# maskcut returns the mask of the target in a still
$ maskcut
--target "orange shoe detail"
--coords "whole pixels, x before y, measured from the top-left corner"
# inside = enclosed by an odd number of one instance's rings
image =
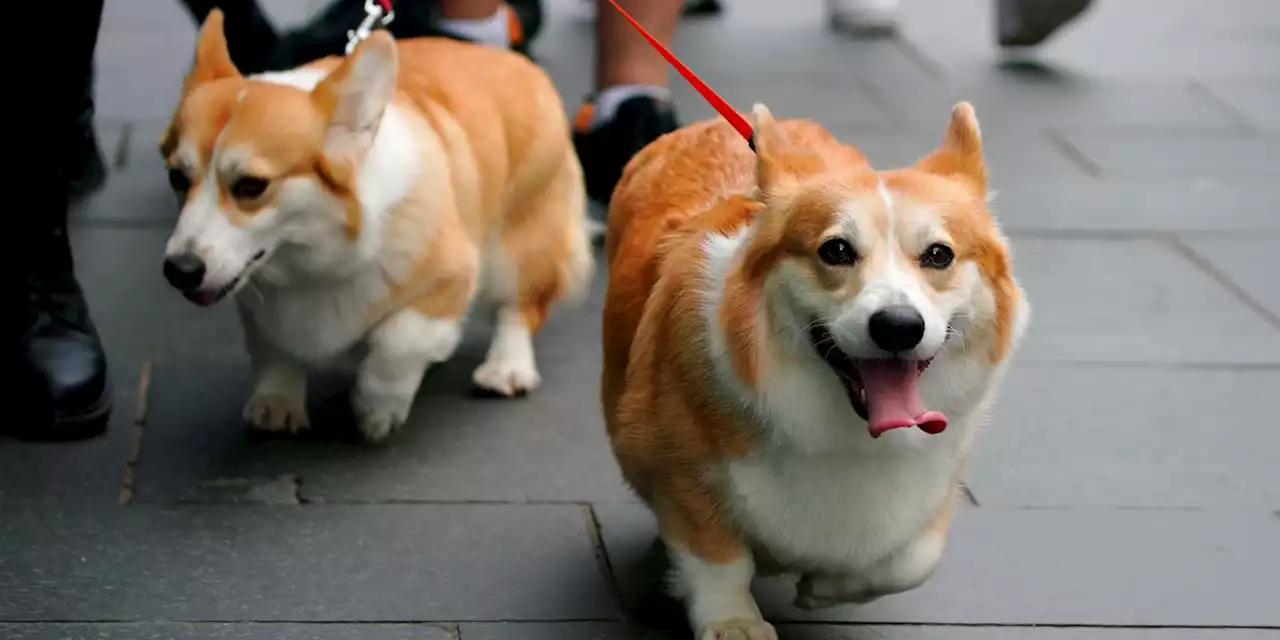
[[[523,45],[525,37],[523,26],[516,11],[508,5],[503,4],[503,8],[507,13],[509,42],[512,47]]]
[[[574,130],[580,132],[586,132],[592,123],[595,105],[592,103],[588,102],[581,105],[574,118]]]

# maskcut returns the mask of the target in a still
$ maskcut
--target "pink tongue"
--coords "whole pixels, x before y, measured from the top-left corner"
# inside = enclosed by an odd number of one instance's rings
[[[918,362],[895,360],[891,361],[859,361],[857,365],[867,397],[870,435],[877,438],[886,431],[905,427],[918,426],[927,433],[934,434],[942,432],[947,427],[947,419],[941,412],[925,410],[918,385],[920,373]]]

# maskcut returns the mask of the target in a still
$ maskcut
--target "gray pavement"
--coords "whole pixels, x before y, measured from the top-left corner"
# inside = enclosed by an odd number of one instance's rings
[[[1268,402],[1280,391],[1280,159],[1280,4],[1273,0],[1101,0],[1088,17],[1041,52],[1042,67],[996,64],[986,0],[906,0],[906,35],[901,41],[849,42],[824,31],[821,4],[729,0],[727,16],[685,25],[677,50],[740,108],[764,100],[776,114],[818,117],[883,165],[909,161],[935,143],[954,99],[974,101],[989,146],[1000,215],[1037,314],[967,482],[975,501],[961,512],[944,566],[924,589],[868,605],[807,614],[790,608],[788,585],[763,581],[759,597],[788,640],[1253,640],[1280,638],[1280,418]],[[154,147],[193,49],[194,28],[172,0],[109,0],[100,50],[100,130],[115,170],[106,189],[78,213],[73,231],[81,274],[110,353],[118,404],[109,436],[88,443],[36,446],[0,440],[0,639],[571,640],[667,637],[671,607],[652,595],[653,521],[626,493],[608,452],[597,404],[600,281],[584,306],[557,316],[537,340],[546,386],[527,399],[499,403],[468,396],[469,373],[483,355],[488,328],[476,322],[456,359],[429,374],[410,425],[387,447],[360,447],[345,436],[340,378],[319,381],[318,434],[301,441],[254,441],[239,422],[249,374],[231,307],[198,310],[165,289],[159,267],[163,243],[176,212]],[[582,0],[555,0],[536,52],[573,105],[589,89],[591,31]],[[270,9],[282,22],[304,18],[315,0],[271,0]],[[676,99],[686,119],[710,114],[690,90],[677,84]]]

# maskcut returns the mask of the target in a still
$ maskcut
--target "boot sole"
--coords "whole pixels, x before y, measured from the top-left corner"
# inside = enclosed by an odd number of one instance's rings
[[[78,411],[70,412],[55,412],[50,423],[42,428],[19,431],[10,434],[21,440],[37,442],[62,442],[87,439],[101,435],[106,431],[113,406],[111,387],[109,383],[104,385],[102,393],[92,404]]]

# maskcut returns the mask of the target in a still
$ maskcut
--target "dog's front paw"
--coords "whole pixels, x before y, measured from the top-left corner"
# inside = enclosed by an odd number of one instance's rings
[[[697,640],[778,640],[777,632],[771,624],[759,619],[734,619],[708,624],[698,631]]]
[[[798,608],[806,610],[816,610],[844,604],[866,604],[879,598],[884,594],[871,588],[862,581],[851,576],[831,575],[805,575],[796,583],[797,593],[793,604]]]
[[[361,436],[368,443],[375,444],[383,441],[405,423],[412,403],[412,396],[407,399],[363,392],[357,388],[352,400],[353,407]]]
[[[376,410],[367,414],[360,416],[358,425],[361,435],[365,442],[376,444],[383,441],[404,424],[404,418],[398,416],[393,412],[385,410]]]
[[[541,382],[540,376],[532,359],[520,358],[495,358],[487,361],[475,370],[472,381],[482,389],[502,396],[513,397],[525,394],[536,388]]]
[[[244,408],[244,419],[253,429],[269,432],[295,434],[308,428],[309,424],[305,403],[299,399],[281,394],[254,394]]]

